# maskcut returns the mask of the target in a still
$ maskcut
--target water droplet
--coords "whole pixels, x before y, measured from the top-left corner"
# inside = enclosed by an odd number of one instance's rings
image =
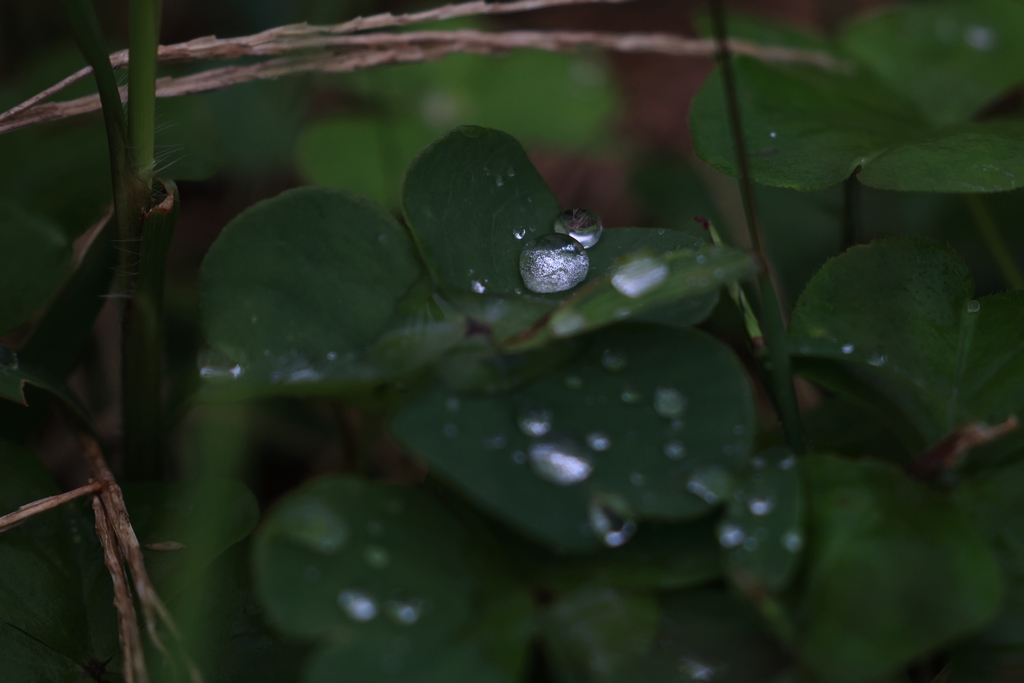
[[[533,240],[526,244],[520,256],[520,273],[528,290],[538,293],[551,293],[563,291],[573,288],[586,278],[589,268],[589,259],[582,245],[571,237],[560,234],[546,234]]]
[[[980,303],[976,300],[972,300],[967,303],[967,308],[968,312],[973,313],[977,313],[980,309]]]
[[[777,132],[775,131],[771,131],[769,134],[770,138],[774,139],[777,138]]]
[[[453,413],[457,412],[460,408],[461,403],[458,397],[453,396],[447,398],[445,404],[447,410]]]
[[[526,454],[522,451],[517,450],[513,452],[511,457],[514,463],[519,464],[523,464],[527,462],[527,458]]]
[[[506,170],[506,175],[510,178],[515,176],[515,171],[513,167],[512,166],[508,166]]]
[[[452,423],[448,423],[444,425],[443,430],[444,435],[449,438],[455,438],[458,434],[458,426]]]
[[[653,403],[656,413],[661,416],[668,419],[675,419],[681,417],[685,410],[687,405],[687,399],[677,389],[670,387],[659,387],[655,390]]]
[[[376,569],[381,569],[387,567],[390,563],[390,556],[387,550],[377,545],[368,545],[364,551],[364,559],[369,566]]]
[[[779,468],[783,470],[789,470],[793,468],[796,463],[796,459],[794,455],[790,455],[785,458],[779,462]]]
[[[576,375],[569,375],[564,378],[564,384],[567,388],[574,389],[581,389],[584,384],[583,380],[580,376]]]
[[[529,455],[532,468],[542,479],[558,485],[565,486],[579,483],[587,479],[593,471],[593,466],[583,449],[572,439],[562,435],[552,434],[529,445]]]
[[[628,386],[623,388],[620,397],[623,402],[627,404],[634,404],[639,403],[642,399],[642,394],[636,389],[630,386]]]
[[[686,453],[685,447],[683,443],[677,440],[672,440],[667,442],[663,446],[663,451],[665,455],[671,459],[676,460],[682,459]]]
[[[350,535],[348,526],[342,518],[323,502],[313,499],[308,499],[294,505],[284,508],[283,514],[285,521],[284,527],[286,536],[291,540],[321,554],[334,554],[346,544]]]
[[[631,472],[629,475],[629,482],[635,486],[643,486],[645,482],[645,478],[643,474],[638,472]]]
[[[590,501],[587,509],[589,525],[594,534],[601,539],[606,546],[614,548],[624,545],[635,534],[636,526],[626,502],[617,496],[597,494]]]
[[[579,242],[585,249],[589,249],[598,243],[603,232],[603,224],[595,212],[579,207],[575,207],[561,212],[555,220],[554,225],[555,233],[565,234]]]
[[[484,448],[490,450],[499,450],[503,448],[507,445],[507,438],[503,435],[500,434],[484,439],[483,444]]]
[[[657,257],[643,256],[632,260],[628,261],[617,267],[612,278],[612,285],[620,293],[630,298],[637,298],[652,290],[662,284],[669,274],[669,267]]]
[[[740,546],[746,537],[744,530],[737,524],[730,522],[725,522],[720,525],[718,532],[718,540],[721,546],[725,548],[734,548]]]
[[[518,227],[513,230],[513,237],[517,240],[521,240],[525,237],[526,233],[526,229],[523,227]]]
[[[319,381],[322,377],[320,372],[312,366],[308,359],[299,354],[295,349],[287,354],[278,358],[275,362],[275,366],[270,377],[271,383],[276,384],[282,382],[287,384]]]
[[[327,360],[334,362],[337,358],[337,353],[333,351],[326,353],[326,356]]]
[[[997,41],[997,36],[995,31],[990,27],[978,25],[971,25],[966,28],[964,32],[964,40],[970,47],[978,51],[987,52],[992,50],[996,47]]]
[[[869,364],[875,367],[880,367],[884,365],[887,361],[887,356],[878,352],[873,352],[867,360],[868,364]]]
[[[478,294],[483,294],[486,290],[485,285],[478,280],[472,280],[470,284],[472,291]]]
[[[210,380],[227,379],[237,379],[244,374],[244,369],[240,364],[236,363],[225,354],[212,348],[203,348],[197,355],[198,372],[201,378]],[[11,365],[4,362],[4,348],[15,357],[13,367],[17,369],[17,356],[5,346],[0,351],[0,365]]]
[[[421,601],[388,600],[385,604],[385,613],[395,622],[401,625],[411,626],[420,620],[423,610],[423,606]]]
[[[378,612],[378,608],[375,600],[367,594],[356,590],[345,590],[338,594],[338,604],[346,613],[351,619],[357,622],[366,622],[370,621],[376,617]]]
[[[688,681],[696,681],[703,682],[712,681],[715,675],[715,669],[697,660],[689,658],[684,658],[679,661],[678,667],[680,674]]]
[[[602,368],[610,372],[620,372],[627,366],[627,357],[625,353],[620,350],[609,348],[603,351],[601,359]]]
[[[856,349],[853,343],[848,343],[841,346],[841,352],[846,355],[850,354]]]
[[[586,437],[587,444],[593,451],[602,452],[608,450],[611,446],[611,442],[610,438],[605,432],[599,431],[590,432]]]
[[[781,542],[783,546],[787,551],[795,553],[800,551],[803,546],[803,539],[801,535],[794,531],[787,531],[781,538]]]
[[[706,255],[702,254],[698,254],[695,258],[696,262],[699,264],[704,264],[706,261]]]
[[[699,497],[707,503],[713,505],[727,498],[732,488],[732,479],[728,472],[718,466],[712,465],[700,469],[692,474],[686,486],[687,490]]]
[[[519,414],[517,420],[520,431],[527,436],[532,437],[539,437],[545,435],[551,430],[553,422],[553,414],[549,409],[533,404],[525,404]]]
[[[723,279],[725,276],[725,270],[721,268],[716,268],[713,272],[714,277],[718,279]]]
[[[771,513],[775,506],[775,501],[770,497],[766,495],[752,495],[747,502],[747,506],[752,515],[759,516],[764,516]]]

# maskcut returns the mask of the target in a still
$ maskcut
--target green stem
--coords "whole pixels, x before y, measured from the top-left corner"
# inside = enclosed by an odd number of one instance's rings
[[[964,195],[972,213],[977,229],[986,245],[1004,280],[1013,289],[1024,289],[1024,278],[998,228],[983,198],[977,194]]]
[[[742,200],[752,248],[762,262],[764,271],[757,277],[762,313],[762,327],[768,352],[767,379],[788,445],[797,455],[805,451],[803,432],[794,386],[785,327],[778,298],[770,276],[770,261],[764,247],[756,217],[749,161],[743,130],[736,85],[727,39],[726,23],[721,0],[709,0],[713,25],[717,44],[717,53],[724,83],[728,115],[735,147]]]
[[[151,186],[154,170],[155,102],[155,88],[161,5],[161,0],[130,0],[129,72],[128,125],[132,156],[138,175],[147,187]]]

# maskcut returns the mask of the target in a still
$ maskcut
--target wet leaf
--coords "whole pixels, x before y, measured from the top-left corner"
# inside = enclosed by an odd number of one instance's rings
[[[982,628],[998,611],[1003,587],[996,558],[970,520],[949,499],[912,481],[892,466],[870,460],[850,461],[815,455],[800,460],[809,496],[806,576],[794,605],[798,649],[807,665],[830,681],[873,681],[944,644]]]
[[[459,487],[467,496],[529,535],[559,549],[585,549],[597,546],[603,533],[610,546],[629,538],[613,532],[633,515],[640,519],[682,520],[701,516],[728,493],[732,471],[740,467],[749,451],[754,417],[749,384],[739,363],[727,348],[702,334],[651,327],[619,327],[591,336],[579,359],[527,385],[518,393],[487,397],[458,396],[439,386],[423,394],[399,412],[392,427],[396,436],[439,475]],[[591,524],[607,517],[612,527],[598,535]]]
[[[961,259],[950,249],[918,238],[893,238],[854,248],[827,263],[807,287],[795,308],[789,332],[791,348],[799,358],[798,370],[851,397],[870,402],[869,395],[879,399],[875,407],[889,423],[900,417],[904,440],[920,448],[938,441],[953,429],[969,421],[980,420],[995,424],[1024,406],[1024,326],[1024,295],[1014,292],[972,300],[973,283]]]

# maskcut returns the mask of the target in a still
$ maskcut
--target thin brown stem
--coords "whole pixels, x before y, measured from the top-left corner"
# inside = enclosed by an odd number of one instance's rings
[[[16,511],[0,517],[0,532],[6,531],[19,525],[29,518],[62,505],[70,501],[99,491],[102,485],[94,481],[78,489],[32,502],[22,506]]]

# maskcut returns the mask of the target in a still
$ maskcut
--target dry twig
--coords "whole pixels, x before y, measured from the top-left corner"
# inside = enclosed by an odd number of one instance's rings
[[[16,511],[0,517],[0,533],[18,526],[31,517],[64,504],[72,500],[97,492],[101,487],[100,482],[91,482],[85,486],[65,493],[34,501],[22,506]]]

